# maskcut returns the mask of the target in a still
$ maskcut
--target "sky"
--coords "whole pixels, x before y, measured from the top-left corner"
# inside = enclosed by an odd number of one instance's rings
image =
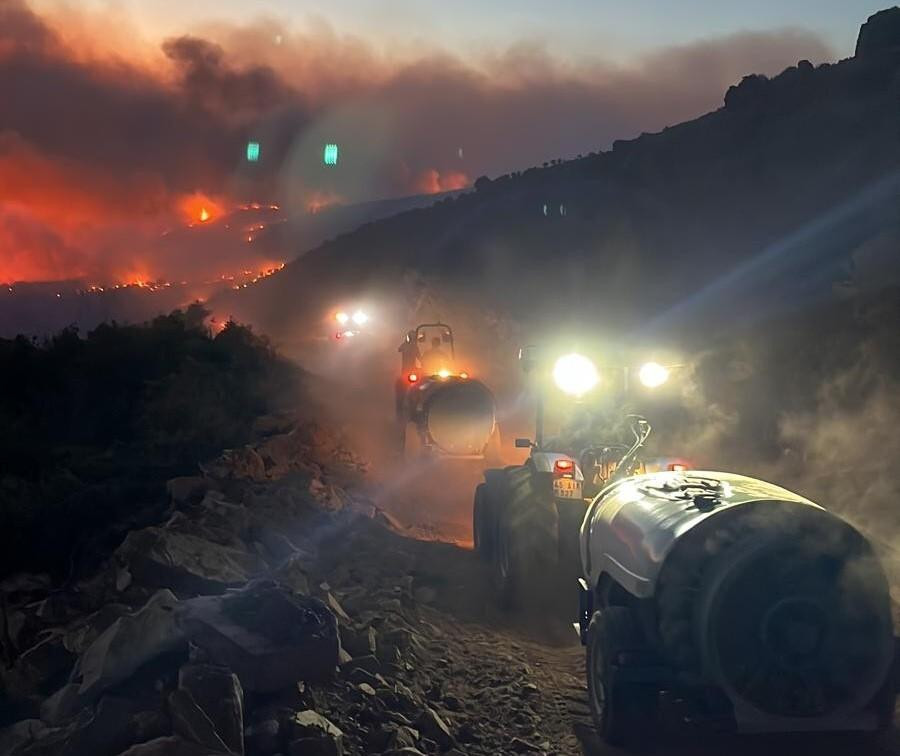
[[[816,64],[851,56],[858,27],[878,5],[830,0],[733,2],[638,0],[614,3],[603,0],[458,0],[442,4],[412,0],[332,0],[328,2],[205,0],[81,0],[0,0],[0,282],[77,278],[96,284],[142,279],[217,278],[236,267],[261,269],[284,260],[262,259],[241,229],[241,248],[225,261],[220,249],[172,248],[172,231],[203,223],[226,223],[229,212],[248,203],[276,204],[294,217],[329,205],[466,188],[477,179],[608,148],[614,140],[659,130],[721,107],[725,90],[750,72],[774,75],[805,58]],[[323,145],[340,144],[339,166],[323,166]],[[245,157],[249,140],[261,144],[260,161],[250,164]],[[286,260],[300,250],[283,250]]]
[[[890,4],[884,0],[756,0],[742,3],[735,0],[484,0],[454,0],[448,3],[431,0],[329,0],[323,3],[293,0],[124,0],[88,0],[79,4],[112,13],[127,12],[147,35],[161,37],[224,21],[241,24],[264,18],[274,19],[289,28],[305,24],[310,18],[326,19],[340,33],[359,35],[385,50],[411,45],[440,46],[462,53],[480,52],[526,39],[544,42],[553,53],[569,55],[597,55],[623,62],[660,47],[688,44],[696,40],[750,30],[756,31],[792,27],[808,30],[820,37],[842,57],[852,55],[858,27],[869,15]],[[38,7],[59,7],[57,0],[44,0]]]

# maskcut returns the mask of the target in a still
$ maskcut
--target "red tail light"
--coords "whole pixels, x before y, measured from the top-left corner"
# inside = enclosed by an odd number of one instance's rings
[[[419,377],[416,373],[411,373],[407,376],[409,383],[413,383],[417,382]]]
[[[335,335],[335,339],[339,340],[343,338],[343,332],[336,332]]]
[[[574,461],[567,459],[557,459],[554,464],[554,473],[559,474],[570,474],[574,472]]]

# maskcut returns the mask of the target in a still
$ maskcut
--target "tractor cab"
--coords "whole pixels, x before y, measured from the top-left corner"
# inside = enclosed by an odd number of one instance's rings
[[[410,384],[414,384],[424,379],[435,377],[447,378],[453,376],[467,377],[457,372],[455,344],[452,328],[446,324],[438,322],[421,324],[409,331],[398,349],[401,355],[401,372],[404,379]]]

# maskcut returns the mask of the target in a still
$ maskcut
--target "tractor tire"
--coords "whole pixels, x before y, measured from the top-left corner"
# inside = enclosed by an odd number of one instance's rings
[[[598,734],[607,743],[614,746],[627,746],[645,742],[652,734],[657,719],[658,691],[650,685],[617,680],[616,670],[623,654],[642,651],[645,647],[640,629],[630,609],[626,607],[612,606],[594,613],[587,631],[587,660],[586,667],[589,704]]]
[[[488,495],[486,483],[479,483],[475,490],[473,506],[473,540],[475,553],[483,560],[488,560],[491,556],[491,540],[489,536],[486,499]]]
[[[900,687],[900,680],[897,671],[898,663],[896,657],[893,666],[884,684],[873,701],[873,709],[877,719],[877,731],[880,735],[892,728],[896,711],[898,687]]]
[[[504,470],[505,493],[502,504],[497,511],[498,528],[494,545],[492,576],[500,605],[505,609],[521,609],[544,605],[549,600],[558,566],[559,539],[558,526],[558,514],[555,502],[535,494],[530,468],[526,467],[515,467]]]

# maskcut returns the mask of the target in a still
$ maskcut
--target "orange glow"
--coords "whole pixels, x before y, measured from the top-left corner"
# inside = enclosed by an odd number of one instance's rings
[[[469,187],[471,182],[468,176],[462,172],[453,171],[442,173],[435,169],[431,169],[422,174],[416,182],[415,190],[424,194],[432,194],[463,189]]]
[[[201,192],[195,192],[191,194],[182,196],[177,203],[178,209],[187,224],[205,223],[215,220],[224,213],[224,201],[218,201]]]

